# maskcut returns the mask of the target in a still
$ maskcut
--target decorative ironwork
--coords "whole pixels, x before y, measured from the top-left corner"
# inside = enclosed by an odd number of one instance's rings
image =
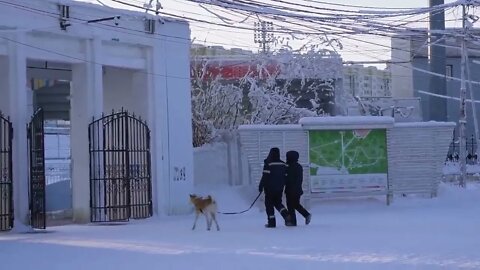
[[[0,110],[0,231],[10,230],[13,226],[14,213],[13,210],[13,196],[12,191],[13,187],[12,174],[12,151],[13,129],[12,124],[8,117],[4,117]]]
[[[30,221],[32,228],[41,229],[46,229],[46,222],[45,177],[45,160],[44,137],[44,117],[42,109],[38,109],[34,114],[27,128],[29,147],[30,173],[30,187],[29,191]]]
[[[150,149],[150,131],[146,122],[127,112],[123,111],[104,116],[94,121],[89,125],[90,180],[90,194],[91,222],[98,222],[127,221],[131,218],[137,219],[150,217],[152,212],[151,170]]]
[[[466,158],[466,163],[471,165],[473,164],[477,164],[478,155],[477,154],[477,143],[473,134],[472,136],[471,134],[470,139],[466,139],[466,143],[465,147],[467,155]],[[446,159],[446,162],[459,162],[459,152],[460,144],[458,138],[459,137],[455,137],[455,130],[453,136],[453,137],[451,142],[449,148]]]

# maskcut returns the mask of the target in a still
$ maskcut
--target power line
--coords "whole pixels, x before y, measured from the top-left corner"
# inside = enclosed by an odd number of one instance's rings
[[[150,36],[145,36],[143,31],[139,30],[131,29],[123,27],[119,27],[122,29],[124,29],[128,31],[132,31],[139,32],[143,35],[140,36],[144,37],[151,38]],[[109,25],[99,24],[110,28],[112,28],[113,31],[122,32],[120,33],[125,33],[127,32],[119,31],[115,28],[118,28],[111,25]],[[189,39],[160,34],[156,33],[157,35],[162,36],[177,38],[178,38],[190,41],[189,40]],[[384,46],[377,43],[370,43],[371,45],[382,46]],[[253,46],[242,46],[251,49],[256,48]],[[232,44],[220,43],[215,43],[218,44],[227,45],[232,46]],[[35,10],[38,11],[46,12],[48,11],[38,10],[39,9]],[[51,13],[50,11],[50,14],[57,15],[56,13]],[[99,27],[97,24],[93,26],[95,27]],[[389,46],[385,46],[383,47],[390,48]],[[127,34],[131,34],[136,35],[132,33],[127,33]],[[75,18],[75,19],[82,20],[82,19]],[[338,34],[336,33],[331,33],[334,34]],[[85,22],[85,20],[82,21]],[[105,29],[104,26],[103,29]]]
[[[369,44],[378,46],[380,46],[378,45],[383,46],[383,45],[377,43],[371,42]],[[141,31],[129,29],[127,28],[124,29],[131,31],[136,31],[141,32]],[[357,41],[364,42],[366,41],[355,39]],[[53,13],[50,14],[54,14],[56,19],[57,14]],[[385,46],[386,48],[390,48],[389,46]],[[108,27],[112,27],[113,26],[107,25]],[[81,20],[83,19],[79,19],[77,20]],[[350,37],[350,39],[354,39],[352,38]],[[44,12],[46,11],[41,11]],[[52,15],[51,17],[53,17]],[[84,19],[83,21],[85,21]],[[119,32],[121,32],[120,30]],[[347,38],[346,36],[345,38]],[[143,32],[142,33],[143,35]]]

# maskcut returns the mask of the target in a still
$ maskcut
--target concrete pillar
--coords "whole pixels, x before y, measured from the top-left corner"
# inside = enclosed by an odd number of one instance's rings
[[[153,209],[155,214],[168,214],[170,197],[169,188],[169,182],[170,176],[169,172],[168,145],[168,125],[166,113],[168,104],[166,96],[166,80],[162,80],[158,78],[154,74],[161,76],[165,74],[166,70],[163,63],[160,60],[162,56],[162,49],[157,45],[148,50],[146,54],[147,64],[147,91],[149,108],[148,111],[148,121],[151,132],[151,159],[152,181],[152,191]]]
[[[20,33],[8,37],[13,41],[9,41],[7,47],[8,55],[6,69],[8,76],[7,80],[9,109],[5,113],[9,115],[12,122],[14,131],[13,142],[13,185],[14,213],[15,217],[14,228],[15,231],[22,231],[26,230],[29,223],[29,186],[28,153],[26,125],[31,117],[27,113],[27,92],[26,67],[27,60],[26,57],[26,47],[18,44],[17,42],[25,43],[25,38],[24,34]]]
[[[93,117],[97,118],[100,117],[103,111],[103,81],[102,66],[95,63],[101,63],[101,42],[97,39],[87,40],[85,44],[85,54],[88,62],[72,65],[71,106],[71,142],[72,164],[72,197],[73,217],[74,223],[85,223],[90,221],[90,207],[89,203],[90,197],[89,172],[89,153],[88,126],[92,121]]]
[[[0,55],[0,107],[0,111],[1,111],[6,114],[9,114],[10,106],[9,102],[10,98],[9,83],[9,73],[8,71],[9,67],[8,62],[9,64],[8,57],[5,55]]]
[[[190,79],[189,60],[189,42],[180,43],[176,40],[167,39],[156,43],[151,56],[146,58],[150,61],[155,60],[149,65],[150,89],[149,93],[154,97],[153,113],[152,138],[153,146],[152,151],[157,157],[152,157],[152,167],[156,167],[156,173],[154,190],[156,191],[156,202],[159,209],[165,209],[167,214],[185,214],[191,212],[191,207],[188,202],[188,196],[193,190],[193,153],[192,136]],[[178,30],[169,28],[169,34],[175,35],[173,31]],[[188,31],[188,28],[182,28],[177,31]],[[163,158],[157,158],[161,154]],[[190,36],[187,32],[185,36]]]

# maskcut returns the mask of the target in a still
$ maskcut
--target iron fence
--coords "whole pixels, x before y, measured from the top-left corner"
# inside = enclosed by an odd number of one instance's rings
[[[136,219],[150,217],[152,212],[151,168],[150,151],[150,130],[146,122],[125,111],[104,115],[100,118],[92,121],[89,126],[90,177],[90,194],[91,222],[98,222],[126,221],[132,218]]]
[[[469,164],[476,164],[478,156],[477,153],[477,143],[474,135],[470,135],[472,136],[467,137],[466,144],[466,152],[467,154],[466,159],[466,163]],[[458,162],[459,160],[459,154],[460,144],[459,139],[455,136],[453,136],[452,140],[449,147],[448,153],[446,158],[446,162]]]
[[[42,109],[38,109],[32,117],[30,122],[27,127],[28,134],[29,158],[30,172],[29,195],[30,217],[30,225],[36,229],[46,229],[46,193],[45,188],[46,184],[45,177],[45,167],[44,122],[44,115]]]
[[[9,118],[3,116],[0,111],[0,231],[10,230],[13,226],[13,196],[12,191],[13,187],[12,178],[12,149],[13,129],[12,124]]]

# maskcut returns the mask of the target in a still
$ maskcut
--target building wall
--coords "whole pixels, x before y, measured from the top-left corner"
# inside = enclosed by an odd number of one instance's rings
[[[132,70],[110,67],[103,67],[103,79],[104,101],[104,112],[108,114],[113,111],[117,112],[121,110],[122,108],[129,111],[129,112],[136,113],[135,108],[132,107],[132,102],[135,97],[136,93],[135,89],[132,89],[132,84],[133,74]]]
[[[413,77],[412,66],[410,62],[411,58],[411,45],[410,41],[400,38],[392,38],[391,43],[392,48],[391,55],[392,64],[389,64],[389,68],[391,72],[392,80],[392,96],[395,98],[410,98],[414,97],[413,84]]]

